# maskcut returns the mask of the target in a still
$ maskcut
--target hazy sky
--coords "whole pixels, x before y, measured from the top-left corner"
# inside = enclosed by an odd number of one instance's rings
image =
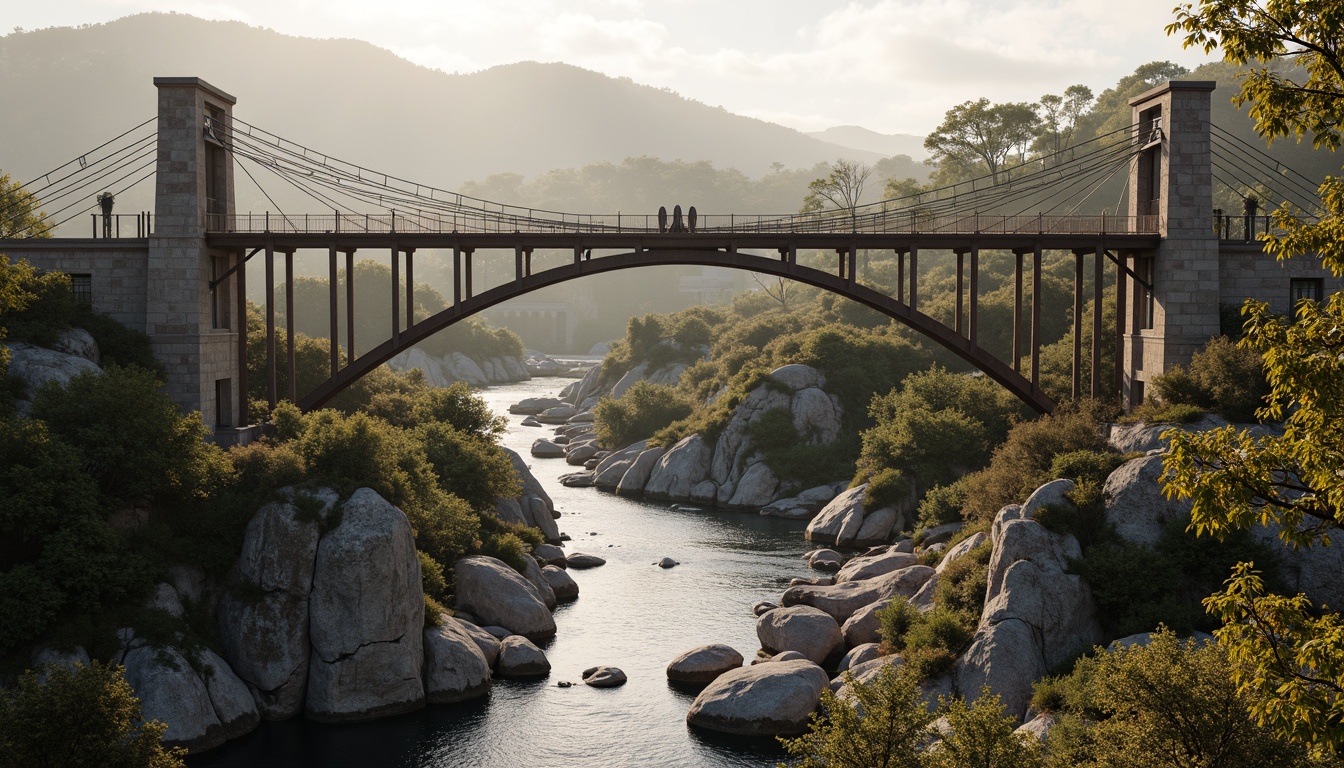
[[[852,123],[880,131],[924,134],[938,124],[948,107],[975,97],[1030,101],[1080,82],[1099,92],[1143,62],[1166,59],[1193,67],[1205,59],[1162,32],[1171,17],[1173,0],[869,0],[438,0],[58,0],[51,2],[0,0],[2,24],[30,29],[102,22],[141,11],[176,11],[214,19],[232,19],[294,35],[356,38],[373,42],[417,63],[451,72],[467,72],[521,60],[561,61],[675,91],[705,103],[808,131]]]

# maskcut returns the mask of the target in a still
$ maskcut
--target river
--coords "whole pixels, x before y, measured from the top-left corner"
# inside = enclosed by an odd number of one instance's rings
[[[803,537],[804,523],[746,513],[672,510],[669,505],[638,502],[594,489],[565,489],[557,477],[575,469],[560,459],[530,459],[530,444],[552,430],[521,427],[522,417],[511,415],[503,443],[524,456],[562,514],[558,527],[574,538],[565,549],[599,555],[608,561],[602,568],[571,572],[580,587],[579,599],[556,609],[557,637],[543,646],[553,667],[549,678],[535,682],[496,680],[488,697],[453,705],[433,705],[411,714],[359,724],[319,725],[298,717],[282,723],[264,723],[255,733],[188,761],[192,768],[235,766],[499,766],[504,768],[578,766],[772,766],[784,756],[776,742],[717,736],[689,728],[684,719],[695,692],[675,689],[666,679],[665,667],[672,658],[693,647],[715,642],[729,644],[750,661],[758,646],[751,607],[758,600],[779,598],[790,577],[810,575],[801,556],[808,547]],[[566,380],[544,378],[483,391],[482,396],[498,414],[525,397],[553,395]],[[618,666],[630,679],[623,687],[601,690],[581,685],[581,671],[600,664]],[[666,571],[652,564],[667,555],[681,563]],[[559,680],[579,683],[572,688],[558,688]]]

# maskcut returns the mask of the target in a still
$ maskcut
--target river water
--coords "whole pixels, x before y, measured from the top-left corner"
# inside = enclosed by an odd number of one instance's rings
[[[232,766],[531,766],[541,768],[570,766],[772,766],[784,756],[776,742],[717,736],[689,728],[684,719],[695,693],[670,686],[664,670],[670,659],[696,646],[717,642],[735,647],[748,661],[758,648],[751,606],[761,599],[776,600],[792,576],[805,576],[803,523],[745,513],[672,510],[668,504],[642,503],[593,489],[561,487],[558,476],[577,470],[560,459],[530,459],[531,441],[551,434],[550,428],[522,428],[520,416],[508,415],[510,425],[502,443],[524,455],[562,514],[558,527],[573,538],[565,549],[599,555],[608,561],[602,568],[571,572],[580,587],[579,599],[556,609],[557,636],[543,646],[553,667],[549,678],[535,682],[496,680],[489,696],[454,705],[433,705],[415,713],[361,724],[318,725],[299,717],[282,723],[266,723],[254,733],[189,761],[193,768]],[[481,393],[498,414],[525,397],[554,395],[564,379],[536,379]],[[620,688],[601,690],[581,685],[581,671],[600,664],[618,666],[630,680]],[[652,564],[667,555],[681,563],[667,571]],[[574,688],[557,688],[557,681],[574,681]]]

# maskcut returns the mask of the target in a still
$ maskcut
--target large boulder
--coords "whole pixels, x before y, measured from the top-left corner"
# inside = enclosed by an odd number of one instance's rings
[[[666,449],[662,447],[652,447],[641,451],[631,464],[616,486],[616,493],[620,496],[630,496],[642,494],[654,469],[658,464]]]
[[[616,488],[627,472],[641,453],[647,449],[647,441],[640,441],[623,449],[610,453],[600,461],[594,469],[593,478],[593,485],[601,488],[612,489]]]
[[[1075,481],[1067,478],[1061,478],[1046,483],[1035,490],[1022,505],[1022,516],[1028,518],[1035,518],[1041,510],[1050,507],[1057,507],[1074,508],[1073,502],[1068,498],[1068,494],[1074,491],[1076,487]]]
[[[789,588],[783,595],[782,602],[784,606],[801,605],[811,605],[829,614],[841,625],[862,607],[893,596],[912,597],[934,573],[933,567],[914,565],[875,578],[830,586],[797,586]]]
[[[960,690],[977,690],[985,684],[1001,696],[1008,714],[1021,720],[1030,701],[1032,683],[1048,670],[1056,668],[1103,639],[1090,589],[1078,574],[1072,573],[1070,563],[1081,558],[1081,547],[1072,535],[1053,533],[1032,519],[1008,519],[998,526],[999,538],[990,561],[985,606],[971,648],[958,663],[957,679]],[[1001,515],[1017,514],[1017,510],[1005,510]]]
[[[343,504],[339,524],[323,536],[318,546],[309,607],[312,651],[305,708],[309,719],[332,722],[370,719],[417,709],[425,703],[422,683],[424,606],[420,564],[410,523],[404,514],[371,489],[360,488]]]
[[[544,677],[549,674],[551,666],[543,651],[525,637],[518,635],[512,635],[501,641],[499,657],[497,661],[497,674],[502,677],[515,678],[533,678]]]
[[[460,559],[455,565],[457,607],[479,617],[485,624],[502,626],[519,635],[535,640],[543,640],[554,635],[556,628],[553,616],[534,588],[526,579],[500,560],[490,557],[481,556]]]
[[[955,545],[944,554],[935,569],[937,574],[943,573],[949,566],[989,540],[989,536],[984,532],[976,532]]]
[[[756,632],[763,648],[773,653],[785,651],[796,651],[814,663],[821,664],[844,640],[838,624],[832,616],[818,609],[808,606],[792,606],[769,611],[757,619]]]
[[[742,475],[732,496],[728,501],[727,506],[732,509],[756,509],[770,502],[779,486],[779,480],[773,471],[763,461],[752,464]]]
[[[454,703],[487,694],[491,685],[490,672],[491,665],[473,637],[463,628],[462,623],[450,617],[443,617],[449,620],[424,629],[424,681],[426,701],[430,703]]]
[[[540,565],[533,557],[524,557],[525,570],[523,574],[531,586],[537,596],[549,610],[554,610],[557,604],[558,598],[548,579],[546,578]]]
[[[100,351],[97,342],[89,331],[82,328],[73,328],[60,332],[57,341],[51,346],[55,350],[67,354],[85,358],[96,365],[100,365]]]
[[[911,553],[895,552],[888,552],[872,557],[857,557],[845,564],[836,575],[836,583],[865,580],[918,564],[919,557]]]
[[[159,720],[169,725],[162,738],[169,746],[183,746],[194,753],[217,747],[226,740],[250,732],[260,720],[247,687],[232,672],[223,660],[206,649],[199,658],[202,668],[199,673],[177,648],[142,645],[129,650],[123,661],[126,679],[140,700],[142,717],[147,720]]]
[[[688,500],[694,487],[706,478],[713,453],[711,448],[699,434],[693,434],[681,440],[658,459],[644,488],[645,495],[657,499]]]
[[[889,598],[880,600],[864,606],[855,611],[843,624],[841,630],[846,645],[851,648],[866,644],[877,643],[883,639],[879,633],[880,623],[877,613],[893,600],[902,598]]]
[[[805,533],[807,540],[823,544],[845,546],[853,545],[862,527],[864,515],[863,506],[867,485],[863,484],[839,494],[818,513],[807,526]]]
[[[296,502],[267,504],[253,516],[246,527],[241,549],[227,587],[222,591],[218,612],[218,635],[228,663],[251,690],[263,719],[282,720],[301,712],[308,681],[310,652],[309,629],[309,600],[320,533],[319,523],[339,499],[331,489],[321,489]]]
[[[541,569],[543,577],[551,588],[557,602],[566,602],[576,599],[579,595],[579,586],[566,570],[549,564]]]
[[[1188,521],[1191,509],[1189,500],[1169,499],[1163,494],[1159,479],[1163,472],[1163,456],[1155,454],[1137,458],[1125,463],[1111,473],[1104,485],[1106,504],[1106,520],[1120,537],[1128,541],[1152,547],[1157,545],[1166,526],[1170,523]]]
[[[742,667],[744,658],[732,647],[721,644],[712,644],[693,649],[678,656],[668,664],[667,673],[669,681],[698,684],[709,683],[726,672]]]
[[[468,636],[476,645],[486,660],[488,666],[493,669],[497,660],[500,649],[500,639],[491,634],[484,629],[472,623],[457,618],[444,613],[439,616],[440,624],[454,623],[458,629]]]
[[[829,682],[826,672],[810,661],[798,660],[755,665],[735,669],[719,676],[698,695],[687,714],[688,724],[710,730],[744,736],[774,736],[800,734],[807,730],[811,714],[816,710],[822,692]]]
[[[84,356],[44,348],[25,343],[17,342],[9,344],[0,344],[0,348],[9,348],[11,355],[7,373],[22,383],[29,397],[35,395],[38,389],[46,383],[54,382],[63,387],[67,385],[70,379],[82,373],[101,373],[100,367]]]
[[[524,524],[538,529],[548,543],[555,544],[560,543],[560,535],[555,519],[554,504],[542,485],[535,477],[521,455],[508,448],[501,448],[509,458],[519,478],[522,488],[516,501],[523,518]]]
[[[860,528],[853,542],[854,546],[863,547],[883,544],[889,541],[893,532],[901,518],[895,507],[886,506],[865,514]]]

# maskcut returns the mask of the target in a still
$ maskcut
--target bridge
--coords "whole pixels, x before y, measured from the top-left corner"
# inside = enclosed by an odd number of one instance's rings
[[[200,410],[225,435],[249,425],[245,319],[248,280],[264,280],[268,400],[290,399],[305,409],[319,407],[372,369],[457,321],[548,286],[609,271],[661,265],[706,265],[747,270],[813,285],[875,309],[952,352],[1043,413],[1055,407],[1040,383],[1042,257],[1047,251],[1071,254],[1074,266],[1072,395],[1122,395],[1127,403],[1139,403],[1151,377],[1184,362],[1219,329],[1219,306],[1259,295],[1286,310],[1291,296],[1336,290],[1338,281],[1309,263],[1281,265],[1263,256],[1249,235],[1264,224],[1251,210],[1240,220],[1212,211],[1212,179],[1229,171],[1226,146],[1208,120],[1212,82],[1170,82],[1132,100],[1134,124],[1058,155],[1037,159],[1006,174],[856,208],[769,216],[682,211],[600,215],[546,211],[479,200],[339,160],[234,118],[235,98],[197,78],[155,78],[160,103],[157,119],[102,153],[130,178],[140,157],[155,179],[155,211],[128,217],[94,213],[92,238],[0,239],[0,251],[86,282],[96,308],[148,333],[166,372],[169,392],[187,409]],[[329,277],[330,376],[310,393],[295,390],[293,274],[298,252],[326,255]],[[1015,254],[1012,352],[1003,360],[980,345],[980,256],[989,249]],[[352,280],[338,296],[338,274],[353,275],[356,255],[388,263],[392,274],[388,340],[369,349],[356,349],[353,322],[338,320],[358,316]],[[242,213],[235,210],[234,173],[246,164],[269,171],[324,208],[316,214]],[[448,308],[427,318],[414,317],[416,253],[451,252],[452,296]],[[920,310],[920,256],[956,261],[956,317],[947,325]],[[1128,212],[1121,214],[1078,215],[1077,203],[1117,173],[1128,177]],[[898,278],[894,292],[865,284],[860,256],[895,259]],[[1103,328],[1102,312],[1093,312],[1090,349],[1082,350],[1084,303],[1101,306],[1107,285],[1118,307],[1114,327]],[[502,283],[479,287],[472,271],[485,261],[512,266]],[[1106,344],[1120,362],[1109,382],[1099,376]],[[285,317],[277,318],[277,266],[283,271]],[[276,388],[281,369],[288,369],[288,392]],[[1081,381],[1084,355],[1090,356],[1091,379]],[[289,343],[276,349],[280,324]]]

